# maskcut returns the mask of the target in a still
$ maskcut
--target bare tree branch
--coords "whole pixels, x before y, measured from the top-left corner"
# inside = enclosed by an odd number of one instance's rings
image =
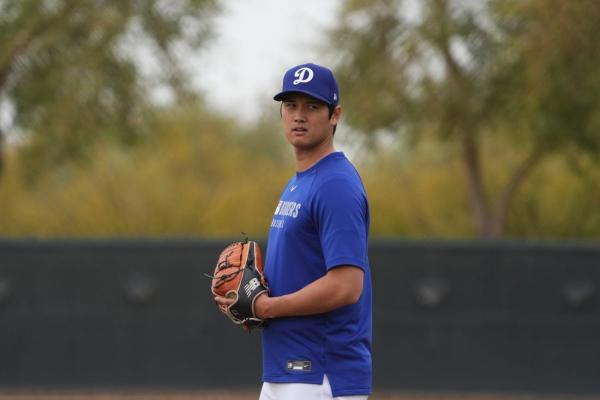
[[[506,224],[507,216],[510,205],[520,187],[527,177],[538,163],[541,161],[545,153],[541,148],[537,148],[518,166],[512,174],[507,184],[499,196],[495,208],[491,230],[492,236],[497,237],[502,235]]]

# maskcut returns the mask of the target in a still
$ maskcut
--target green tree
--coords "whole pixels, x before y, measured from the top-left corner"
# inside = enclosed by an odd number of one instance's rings
[[[176,101],[194,94],[186,89],[186,74],[177,61],[178,55],[186,54],[204,44],[210,31],[208,21],[217,9],[216,0],[184,0],[173,2],[154,0],[58,0],[54,1],[34,0],[0,0],[0,104],[10,104],[15,111],[12,125],[4,130],[19,131],[26,154],[30,174],[34,175],[48,166],[82,155],[98,137],[113,137],[125,143],[133,143],[140,131],[140,114],[150,94],[150,90],[158,85],[168,89]],[[141,63],[135,59],[141,48],[151,55],[145,62],[155,64],[154,73],[144,73]],[[2,170],[4,152],[2,148],[7,132],[0,132],[0,174]]]
[[[239,124],[233,119],[216,114],[190,102],[186,104],[154,110],[146,119],[145,127],[152,130],[152,136],[133,147],[126,148],[112,141],[99,141],[90,152],[88,163],[66,162],[38,177],[34,185],[27,185],[19,171],[21,163],[8,162],[3,184],[0,189],[0,235],[23,236],[138,235],[191,235],[240,237],[241,230],[252,237],[262,237],[266,235],[282,186],[294,170],[282,134],[274,134],[280,128],[278,120],[263,120],[256,124]],[[9,151],[9,158],[22,156]]]
[[[600,74],[597,68],[600,63],[600,8],[594,0],[567,2],[559,0],[491,0],[476,2],[445,0],[428,0],[410,3],[399,0],[346,0],[341,11],[340,26],[332,31],[332,48],[339,52],[340,61],[336,71],[342,87],[348,88],[344,103],[350,111],[348,122],[359,131],[370,134],[385,131],[398,133],[413,140],[429,135],[445,143],[448,152],[460,158],[466,178],[469,201],[477,234],[483,237],[495,237],[504,234],[509,208],[523,182],[549,153],[562,153],[577,157],[584,153],[597,155],[600,147]],[[507,150],[517,147],[523,158],[512,164],[494,165],[492,169],[505,169],[506,182],[499,188],[491,188],[486,179],[482,149],[490,137],[501,137],[493,143],[504,142]]]

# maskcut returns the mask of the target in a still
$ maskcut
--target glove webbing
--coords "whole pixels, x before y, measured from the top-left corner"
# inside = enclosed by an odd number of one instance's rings
[[[236,276],[242,271],[241,264],[242,259],[243,255],[243,247],[248,241],[247,237],[246,239],[242,244],[242,249],[240,252],[239,268],[235,271],[228,274],[221,275],[218,279],[220,279],[218,283],[214,285],[215,289],[219,287],[227,281],[234,278]],[[232,254],[232,250],[225,258],[226,259],[217,265],[217,270],[220,271],[224,269],[230,268],[234,267],[229,262],[229,258]],[[216,275],[212,275],[205,273],[203,274],[209,278],[214,279]]]

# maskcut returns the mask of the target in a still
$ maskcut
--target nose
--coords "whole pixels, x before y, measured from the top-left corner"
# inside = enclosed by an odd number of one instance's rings
[[[294,116],[294,122],[305,122],[306,120],[303,112],[299,110],[299,111],[296,112]]]
[[[301,107],[297,107],[294,111],[293,118],[294,122],[298,123],[301,122],[305,122],[306,120],[306,115],[304,107],[300,106]]]

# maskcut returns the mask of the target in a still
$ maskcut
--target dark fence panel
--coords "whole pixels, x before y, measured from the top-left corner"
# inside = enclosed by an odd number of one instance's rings
[[[556,392],[600,393],[600,312],[598,290],[600,286],[600,245],[556,245],[501,243],[387,243],[374,244],[371,254],[375,292],[374,321],[375,336],[374,351],[376,384],[380,387],[390,388]]]
[[[0,240],[0,387],[79,388],[177,388],[258,387],[260,379],[260,334],[247,334],[233,326],[215,308],[203,272],[209,272],[225,242],[184,240],[172,241],[20,241]],[[374,290],[374,381],[376,389],[469,390],[600,393],[600,246],[593,244],[523,244],[507,242],[375,242],[370,245]]]
[[[225,375],[239,376],[239,385],[256,385],[260,378],[260,334],[249,335],[234,327],[216,310],[209,291],[210,282],[202,273],[210,272],[224,243],[211,242],[108,241],[104,242],[41,242],[33,243],[5,242],[0,245],[0,279],[5,287],[0,306],[0,386],[9,387],[221,387],[232,383],[223,381]],[[232,360],[246,360],[242,364]]]

